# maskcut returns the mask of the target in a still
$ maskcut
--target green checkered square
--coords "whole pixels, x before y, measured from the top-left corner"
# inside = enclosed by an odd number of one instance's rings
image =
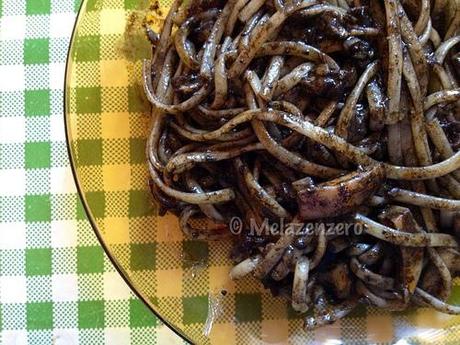
[[[84,165],[102,165],[102,141],[99,139],[88,139],[86,140],[79,140],[77,143],[77,153],[81,159],[81,163]]]
[[[30,276],[39,275],[51,275],[51,248],[33,248],[31,249],[26,249],[26,274]]]
[[[51,329],[53,326],[53,307],[52,302],[39,302],[35,303],[27,303],[27,330],[34,330]]]
[[[78,324],[79,328],[83,329],[100,328],[104,328],[104,308],[105,308],[103,300],[94,300],[90,301],[78,301]]]
[[[133,164],[142,164],[144,163],[146,158],[145,151],[146,139],[142,138],[130,138],[129,143],[129,149],[130,163]]]
[[[209,246],[207,242],[201,241],[187,241],[182,241],[182,250],[184,257],[183,264],[185,268],[192,267],[198,264],[201,265],[205,264],[208,260],[209,254]]]
[[[103,253],[102,248],[98,246],[87,246],[83,247],[77,247],[77,271],[79,274],[86,273],[99,273],[103,272],[104,268]]]
[[[131,299],[129,302],[129,312],[130,318],[129,322],[131,327],[136,328],[141,327],[145,328],[146,327],[156,326],[157,320],[147,308],[140,300],[136,299]]]
[[[74,0],[74,11],[77,12],[81,5],[82,1],[83,0]]]
[[[24,42],[24,62],[27,66],[27,64],[40,64],[49,63],[50,58],[49,49],[49,39],[39,38],[41,39],[26,39]]]
[[[27,15],[34,15],[49,14],[51,9],[51,1],[49,0],[27,0],[26,3],[27,4],[26,11]]]
[[[51,146],[50,142],[30,142],[25,144],[25,150],[26,168],[30,169],[39,168],[46,168],[50,167],[51,161]]]
[[[130,85],[128,88],[128,108],[129,112],[136,113],[143,113],[146,108],[146,101],[142,86],[138,84],[134,85]]]
[[[123,0],[124,2],[124,8],[127,10],[133,10],[137,8],[138,8],[139,4],[140,3],[136,0]]]
[[[101,8],[100,7],[102,1],[100,0],[90,0],[86,1],[86,10],[89,11],[96,11]]]
[[[82,36],[77,39],[75,43],[75,49],[74,53],[75,55],[75,59],[77,62],[81,62],[98,61],[100,56],[100,36],[94,35],[89,36]]]
[[[183,322],[185,325],[197,323],[204,323],[207,317],[208,309],[208,296],[195,296],[193,297],[186,297],[182,299],[183,309]]]
[[[50,90],[27,90],[25,93],[25,116],[48,116],[50,113]]]
[[[128,213],[131,218],[138,217],[142,217],[146,216],[153,215],[154,210],[153,205],[151,201],[151,195],[147,191],[143,190],[131,190],[129,193],[129,208]]]
[[[85,195],[87,201],[89,206],[93,210],[92,212],[93,216],[97,218],[101,218],[104,217],[105,211],[105,192],[101,192],[97,191],[99,192],[87,192]]]
[[[131,270],[151,270],[155,268],[156,262],[156,243],[141,243],[137,244],[133,243],[130,245],[131,253]]]
[[[261,320],[262,312],[262,305],[261,298],[259,294],[248,294],[236,293],[235,296],[235,317],[238,322],[244,322],[257,321]]]
[[[51,219],[51,212],[50,195],[27,195],[25,199],[25,218],[27,222],[50,221]]]
[[[77,106],[77,113],[101,113],[101,87],[83,87],[81,88],[77,88],[76,92]]]

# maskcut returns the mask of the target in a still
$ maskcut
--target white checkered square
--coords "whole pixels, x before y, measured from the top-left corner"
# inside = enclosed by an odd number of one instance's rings
[[[65,141],[65,127],[64,122],[61,115],[52,115],[49,120],[50,120],[50,124],[51,130],[50,135],[53,142]]]
[[[51,330],[32,330],[28,332],[28,343],[31,344],[51,344],[53,343],[52,332]]]
[[[103,274],[104,286],[104,299],[109,300],[129,299],[131,293],[129,288],[125,282],[121,277],[118,272],[107,272]]]
[[[78,329],[63,329],[59,328],[61,329],[54,329],[53,332],[53,345],[77,345],[78,343]]]
[[[106,327],[112,327],[116,328],[119,327],[123,327],[129,324],[130,320],[130,314],[129,309],[130,304],[128,298],[123,300],[106,300],[104,305],[105,311],[105,323]]]
[[[61,142],[51,142],[51,166],[56,167],[62,167],[69,166],[68,153],[67,147],[65,142],[59,141]]]
[[[2,76],[0,80],[0,92],[9,91],[23,90],[25,85],[24,66],[20,65],[0,65],[0,75]]]
[[[3,181],[0,184],[0,195],[24,195],[26,191],[26,175],[24,169],[0,169],[0,181]]]
[[[131,340],[132,344],[137,344],[158,343],[172,345],[183,345],[188,344],[180,338],[172,331],[165,326],[160,326],[155,328],[154,327],[142,328],[135,328],[131,330]]]
[[[25,220],[25,209],[24,204],[25,200],[25,196],[0,196],[0,210],[2,217],[2,221],[7,223],[12,222],[20,222]],[[3,210],[14,210],[14,212],[7,212]]]
[[[15,117],[0,117],[0,138],[2,139],[2,143],[19,143],[25,141],[25,118],[17,116]]]
[[[15,249],[22,249],[26,247],[26,224],[23,222],[0,222],[0,250]]]
[[[0,342],[1,344],[10,345],[28,345],[27,335],[27,331],[25,330],[3,330],[0,334]]]
[[[75,194],[53,194],[51,197],[51,214],[53,220],[72,220],[78,222],[76,219],[77,209],[77,200],[78,196]],[[64,203],[66,206],[64,209],[62,206]]]
[[[0,29],[2,33],[1,40],[23,40],[25,36],[26,30],[26,15],[4,15],[1,19]]]
[[[77,221],[73,219],[69,220],[51,220],[51,239],[53,248],[68,247],[73,247],[77,246]]]
[[[74,24],[74,13],[65,12],[63,13],[52,13],[50,16],[50,34],[49,32],[51,38],[66,37],[70,37]]]
[[[2,142],[0,150],[0,164],[2,168],[9,169],[24,168],[24,143],[19,143],[3,144]]]
[[[79,244],[83,246],[96,245],[100,245],[97,239],[94,235],[91,225],[88,221],[79,221],[78,224],[78,240]]]
[[[105,335],[105,344],[108,345],[122,345],[129,344],[130,342],[130,330],[127,328],[107,328],[106,327],[104,337]]]
[[[62,274],[58,275],[52,275],[52,300],[55,302],[70,302],[78,300],[78,280],[76,274]]]
[[[51,192],[56,194],[65,193],[76,193],[76,188],[74,183],[72,172],[70,167],[58,167],[50,169],[51,177]]]
[[[52,89],[62,89],[64,86],[65,66],[65,62],[60,62],[62,63],[50,63],[49,66],[49,88]]]
[[[1,304],[8,304],[27,303],[27,281],[25,276],[0,276],[0,300]]]

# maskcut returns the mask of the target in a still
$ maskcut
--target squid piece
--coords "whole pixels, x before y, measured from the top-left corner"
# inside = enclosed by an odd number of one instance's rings
[[[410,294],[413,294],[420,278],[423,266],[424,251],[423,248],[407,247],[400,247],[401,259],[401,279],[403,288],[408,290]],[[388,222],[398,230],[413,233],[418,232],[418,227],[409,209],[397,206],[393,206],[386,209],[380,218]]]
[[[323,279],[332,286],[335,297],[342,299],[348,298],[351,294],[352,288],[352,280],[350,276],[350,271],[348,266],[345,262],[340,262],[332,267],[332,268],[323,275]]]
[[[337,216],[352,212],[368,198],[380,187],[384,177],[384,171],[382,165],[377,165],[366,170],[354,172],[321,184],[311,186],[297,191],[300,219],[307,220]]]
[[[349,314],[356,307],[357,303],[357,299],[350,299],[352,300],[347,300],[337,305],[331,306],[331,310],[325,313],[321,314],[317,316],[309,317],[305,318],[304,327],[306,331],[310,331],[321,326],[331,324]]]
[[[255,269],[262,259],[262,255],[255,255],[257,256],[250,257],[241,262],[232,268],[229,274],[229,275],[232,280],[236,280],[241,278],[245,276],[255,270]]]
[[[293,286],[292,297],[292,306],[294,310],[304,313],[308,310],[307,283],[308,281],[309,266],[309,262],[308,258],[304,257],[300,257],[297,262],[294,274]]]

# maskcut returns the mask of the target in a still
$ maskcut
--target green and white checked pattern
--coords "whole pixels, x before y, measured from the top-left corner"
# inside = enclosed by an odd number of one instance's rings
[[[63,111],[64,81],[67,51],[80,0],[0,0],[0,245],[0,345],[41,344],[179,344],[184,342],[158,321],[132,293],[107,259],[92,230],[77,194],[69,164],[66,146]]]
[[[162,317],[195,342],[215,344],[264,344],[268,343],[321,344],[327,341],[336,344],[393,343],[400,340],[411,344],[437,342],[457,344],[460,317],[449,316],[424,309],[402,313],[391,313],[373,308],[358,308],[347,318],[329,326],[307,333],[302,330],[302,318],[295,314],[284,299],[275,298],[254,279],[248,278],[233,282],[227,277],[233,263],[229,260],[230,242],[203,242],[184,239],[174,216],[159,217],[148,190],[148,173],[145,161],[144,148],[151,118],[150,107],[143,94],[140,75],[142,58],[148,58],[151,52],[142,28],[149,0],[93,0],[88,2],[80,19],[72,50],[69,68],[69,81],[67,111],[72,152],[80,185],[98,232],[110,252],[134,287]],[[221,312],[216,318],[209,338],[203,337],[203,329],[207,315],[210,295],[218,295],[223,288],[228,293],[220,299]],[[147,18],[158,28],[159,18],[152,12]],[[161,12],[165,14],[170,0],[160,0]],[[454,299],[459,297],[458,288],[454,288]]]
[[[279,343],[304,344],[320,344],[327,341],[336,344],[392,343],[403,338],[402,344],[437,343],[458,344],[460,318],[444,315],[423,309],[402,314],[361,308],[350,317],[335,324],[309,333],[301,331],[302,319],[295,315],[284,300],[274,298],[251,278],[231,283],[227,275],[232,264],[228,258],[229,243],[208,243],[183,240],[174,217],[158,218],[148,196],[143,150],[150,117],[139,86],[140,59],[148,56],[148,45],[136,27],[143,19],[143,13],[136,10],[149,4],[147,0],[88,0],[75,38],[69,75],[68,112],[77,170],[87,203],[101,235],[126,274],[153,306],[191,338],[205,342],[202,331],[207,314],[209,292],[217,292],[224,287],[229,292],[222,302],[222,312],[215,322],[210,340],[212,344]],[[71,0],[0,0],[1,14],[0,45],[0,344],[171,344],[183,342],[158,321],[128,289],[103,253],[90,227],[76,192],[67,157],[62,111],[64,72],[67,48],[78,4]],[[460,292],[455,287],[455,298]]]

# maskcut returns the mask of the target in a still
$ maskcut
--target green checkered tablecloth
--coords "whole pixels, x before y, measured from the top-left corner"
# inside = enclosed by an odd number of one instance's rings
[[[21,344],[174,344],[183,342],[165,326],[160,323],[132,293],[104,254],[87,220],[77,193],[70,168],[65,139],[63,111],[64,77],[67,51],[80,0],[0,0],[0,261],[0,345]]]

